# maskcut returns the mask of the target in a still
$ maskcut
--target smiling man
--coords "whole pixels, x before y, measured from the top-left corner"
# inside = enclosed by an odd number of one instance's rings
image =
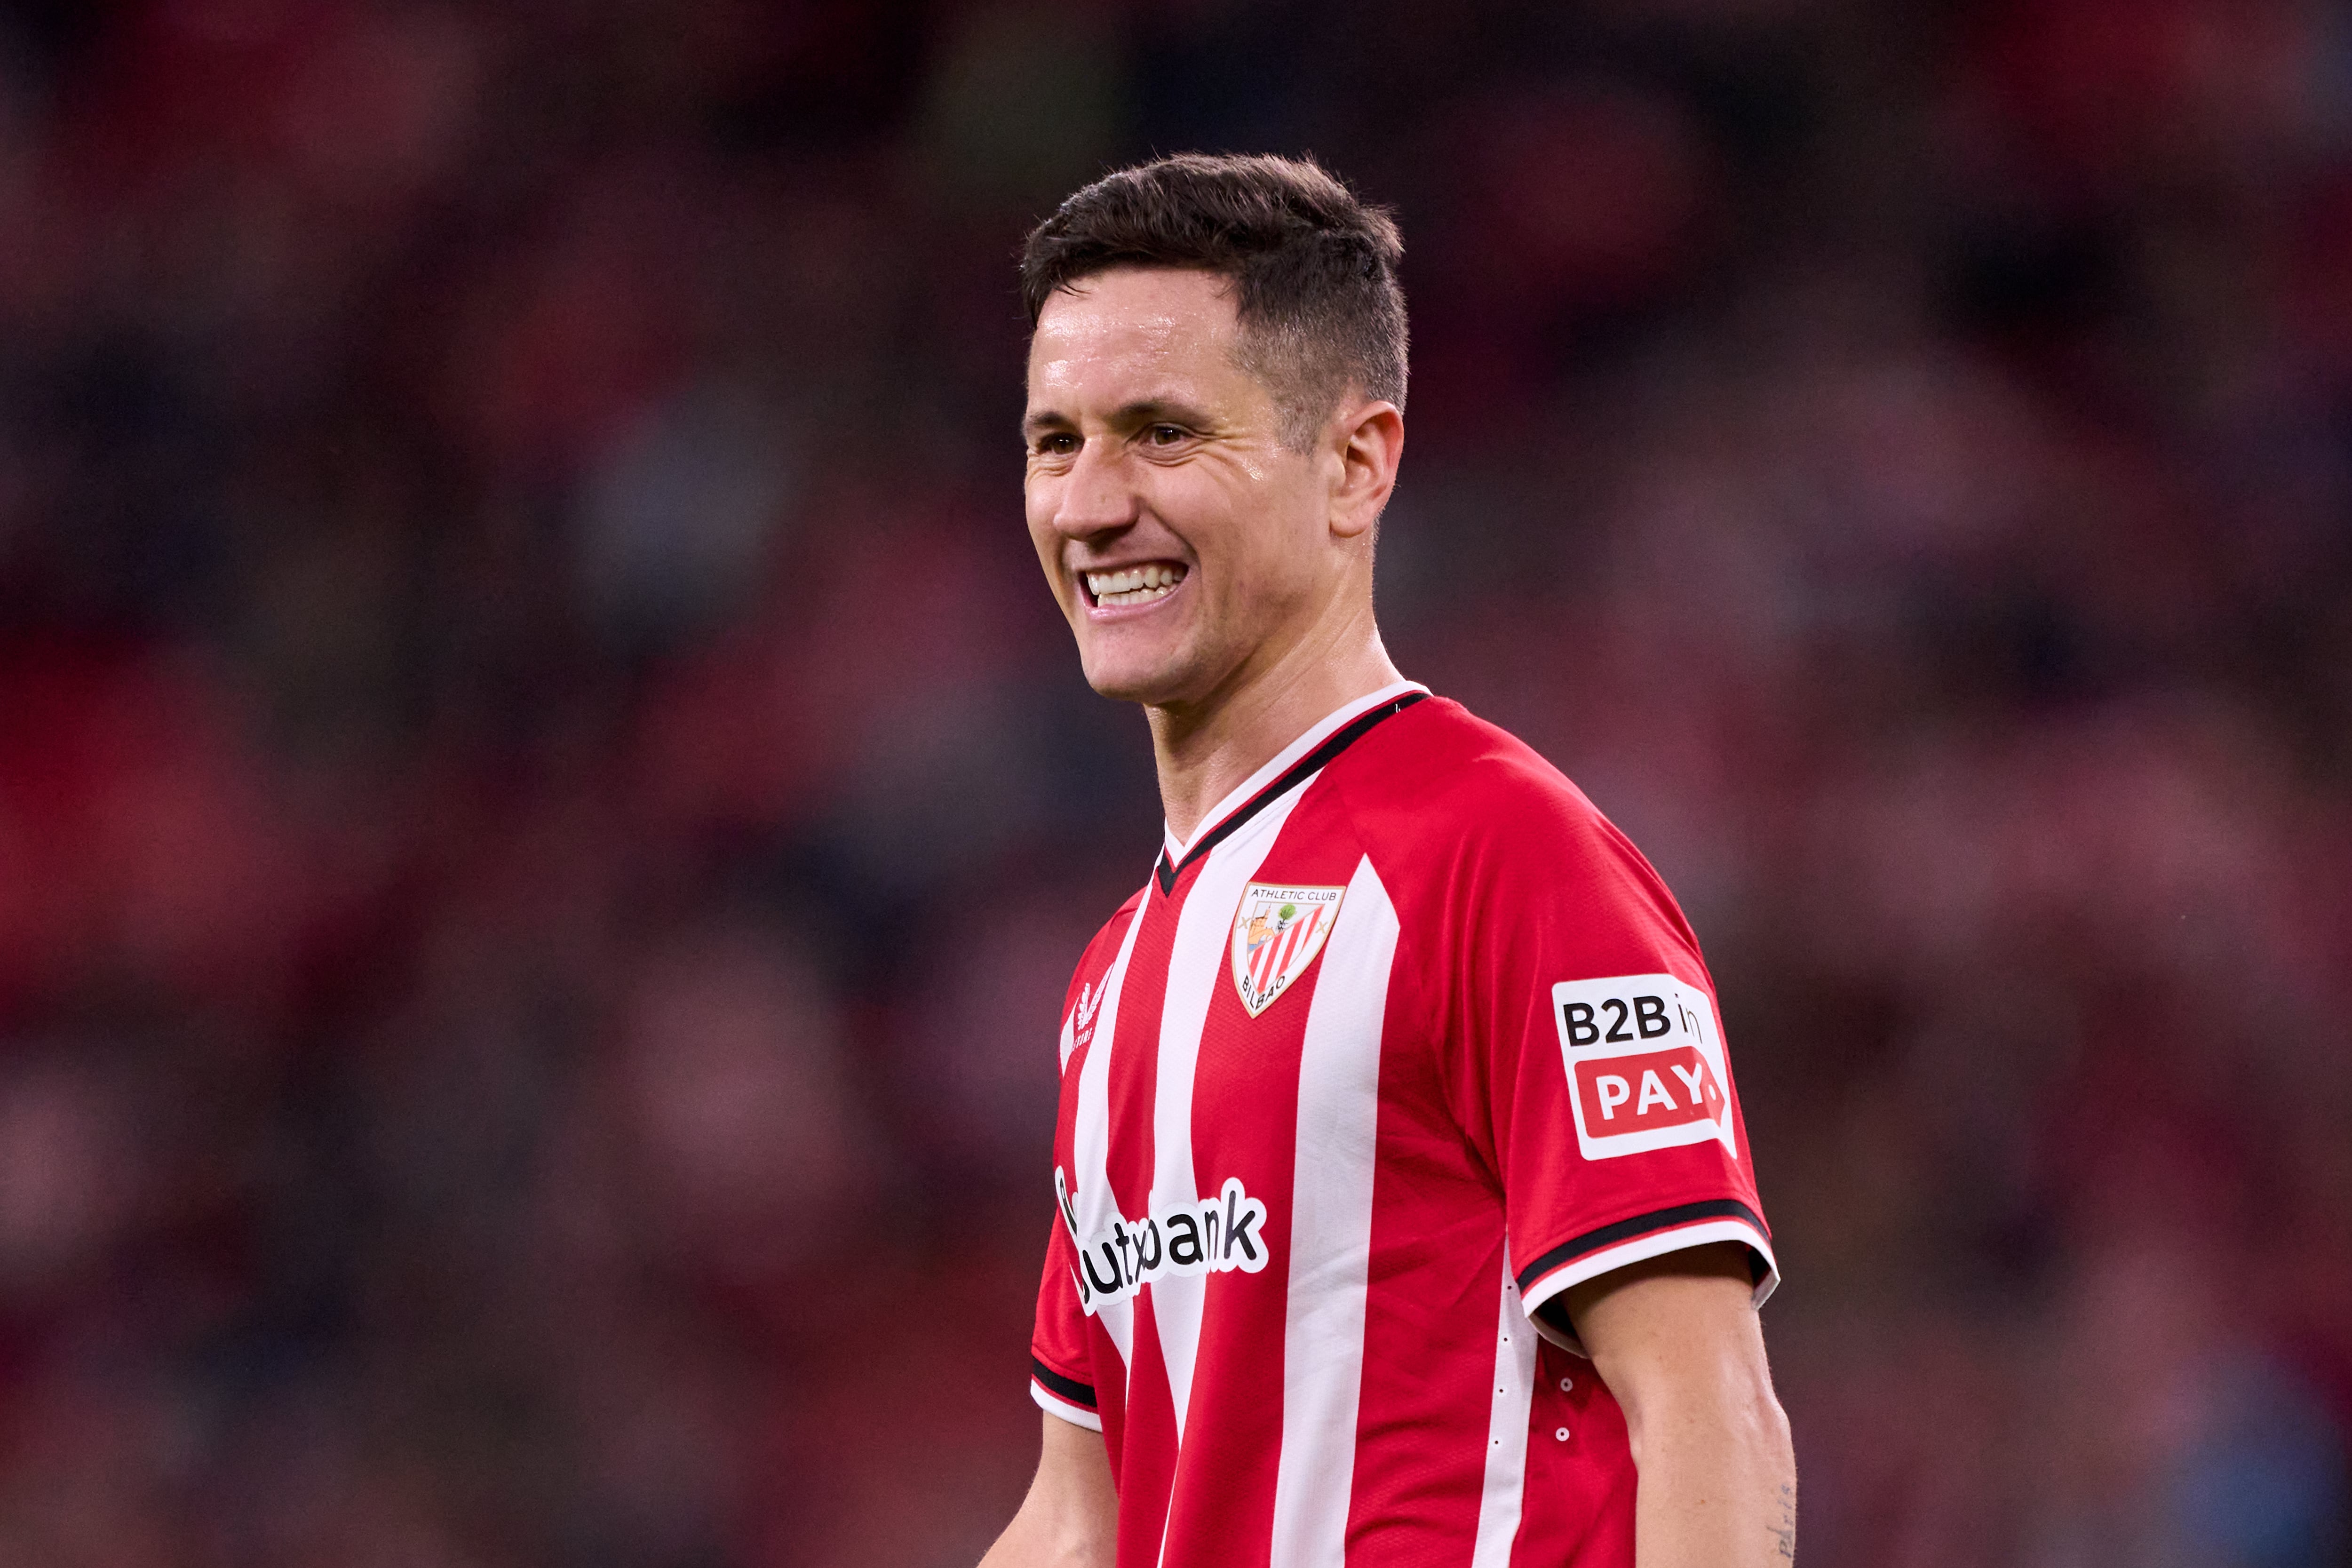
[[[1145,709],[1168,825],[1149,879],[1087,949],[1064,1006],[1053,1225],[1033,1344],[1033,1394],[1045,1413],[1038,1475],[986,1568],[1430,1563],[1731,1568],[1792,1556],[1794,1477],[1786,1424],[1770,1387],[1756,1310],[1778,1279],[1707,972],[1687,923],[1647,862],[1564,777],[1517,741],[1398,675],[1373,619],[1373,541],[1402,455],[1406,331],[1395,226],[1312,163],[1184,155],[1117,174],[1076,195],[1029,237],[1021,278],[1034,325],[1028,371],[1026,508],[1031,536],[1096,690]]]

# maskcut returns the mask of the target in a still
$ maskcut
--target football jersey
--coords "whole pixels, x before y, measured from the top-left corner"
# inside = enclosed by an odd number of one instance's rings
[[[1402,683],[1347,705],[1300,737],[1202,819],[1187,843],[1169,838],[1147,884],[1099,932],[1079,963],[1064,1013],[1054,1178],[1056,1204],[1033,1342],[1033,1395],[1046,1411],[1103,1433],[1119,1497],[1118,1562],[1125,1568],[1319,1564],[1630,1564],[1635,1479],[1622,1413],[1576,1348],[1559,1295],[1575,1282],[1674,1249],[1729,1239],[1748,1247],[1759,1304],[1778,1279],[1709,977],[1690,928],[1649,864],[1569,781],[1517,740],[1417,686]]]

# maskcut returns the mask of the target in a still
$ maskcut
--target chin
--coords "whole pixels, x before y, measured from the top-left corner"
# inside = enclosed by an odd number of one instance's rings
[[[1087,680],[1097,695],[1117,701],[1158,705],[1175,700],[1177,683],[1155,677],[1152,673],[1120,668],[1103,671],[1087,670]]]
[[[1082,658],[1082,668],[1090,686],[1098,695],[1114,700],[1161,707],[1185,700],[1198,686],[1195,660],[1178,654],[1158,659],[1105,656]]]

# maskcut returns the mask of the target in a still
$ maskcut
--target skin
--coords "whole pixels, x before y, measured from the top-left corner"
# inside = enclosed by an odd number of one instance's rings
[[[1206,811],[1299,733],[1344,702],[1402,679],[1382,647],[1372,615],[1372,530],[1392,489],[1404,436],[1401,413],[1389,402],[1346,395],[1307,451],[1284,447],[1275,396],[1236,362],[1239,331],[1225,280],[1202,271],[1122,268],[1089,279],[1047,300],[1032,342],[1024,425],[1026,518],[1042,568],[1072,628],[1087,680],[1103,695],[1143,704],[1150,725],[1167,819],[1186,838]],[[1087,572],[1156,563],[1183,570],[1174,592],[1150,605],[1118,607],[1097,605],[1084,580]]]
[[[1720,1242],[1636,1263],[1570,1288],[1567,1310],[1600,1375],[1624,1412],[1636,1469],[1636,1568],[1697,1568],[1704,1563],[1763,1568],[1794,1560],[1795,1467],[1788,1424],[1771,1384],[1744,1248]]]
[[[1026,521],[1046,579],[1071,626],[1087,679],[1099,693],[1145,707],[1170,828],[1188,840],[1207,811],[1306,729],[1346,702],[1400,679],[1380,640],[1372,608],[1373,527],[1394,486],[1404,431],[1395,405],[1349,391],[1303,451],[1284,446],[1276,396],[1238,362],[1239,329],[1225,281],[1203,271],[1124,268],[1089,278],[1047,300],[1032,342],[1024,426]],[[1743,1251],[1722,1243],[1632,1265],[1570,1289],[1566,1308],[1600,1374],[1625,1411],[1637,1468],[1636,1568],[1770,1568],[1793,1557],[1794,1470],[1786,1420],[1772,1393]],[[1117,1495],[1100,1436],[1045,1415],[1040,1465],[1027,1496],[982,1568],[1109,1568],[1116,1552]],[[1103,606],[1088,590],[1086,574],[1148,565],[1181,569],[1179,586],[1148,605]]]
[[[1043,1419],[1041,1462],[1032,1486],[1011,1523],[982,1561],[981,1568],[1113,1568],[1116,1543],[1117,1497],[1104,1444],[1098,1434],[1046,1414]]]

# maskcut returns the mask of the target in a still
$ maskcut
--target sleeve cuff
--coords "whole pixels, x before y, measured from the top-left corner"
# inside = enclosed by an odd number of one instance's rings
[[[1098,1433],[1102,1430],[1094,1388],[1054,1371],[1040,1359],[1033,1357],[1031,1395],[1043,1410],[1079,1426]]]
[[[1759,1215],[1738,1200],[1722,1199],[1688,1204],[1634,1216],[1576,1237],[1536,1258],[1517,1275],[1524,1310],[1543,1337],[1580,1356],[1585,1352],[1570,1328],[1563,1305],[1554,1301],[1571,1286],[1635,1262],[1719,1240],[1742,1243],[1749,1249],[1755,1279],[1753,1303],[1759,1308],[1779,1285],[1780,1278],[1769,1234]]]

